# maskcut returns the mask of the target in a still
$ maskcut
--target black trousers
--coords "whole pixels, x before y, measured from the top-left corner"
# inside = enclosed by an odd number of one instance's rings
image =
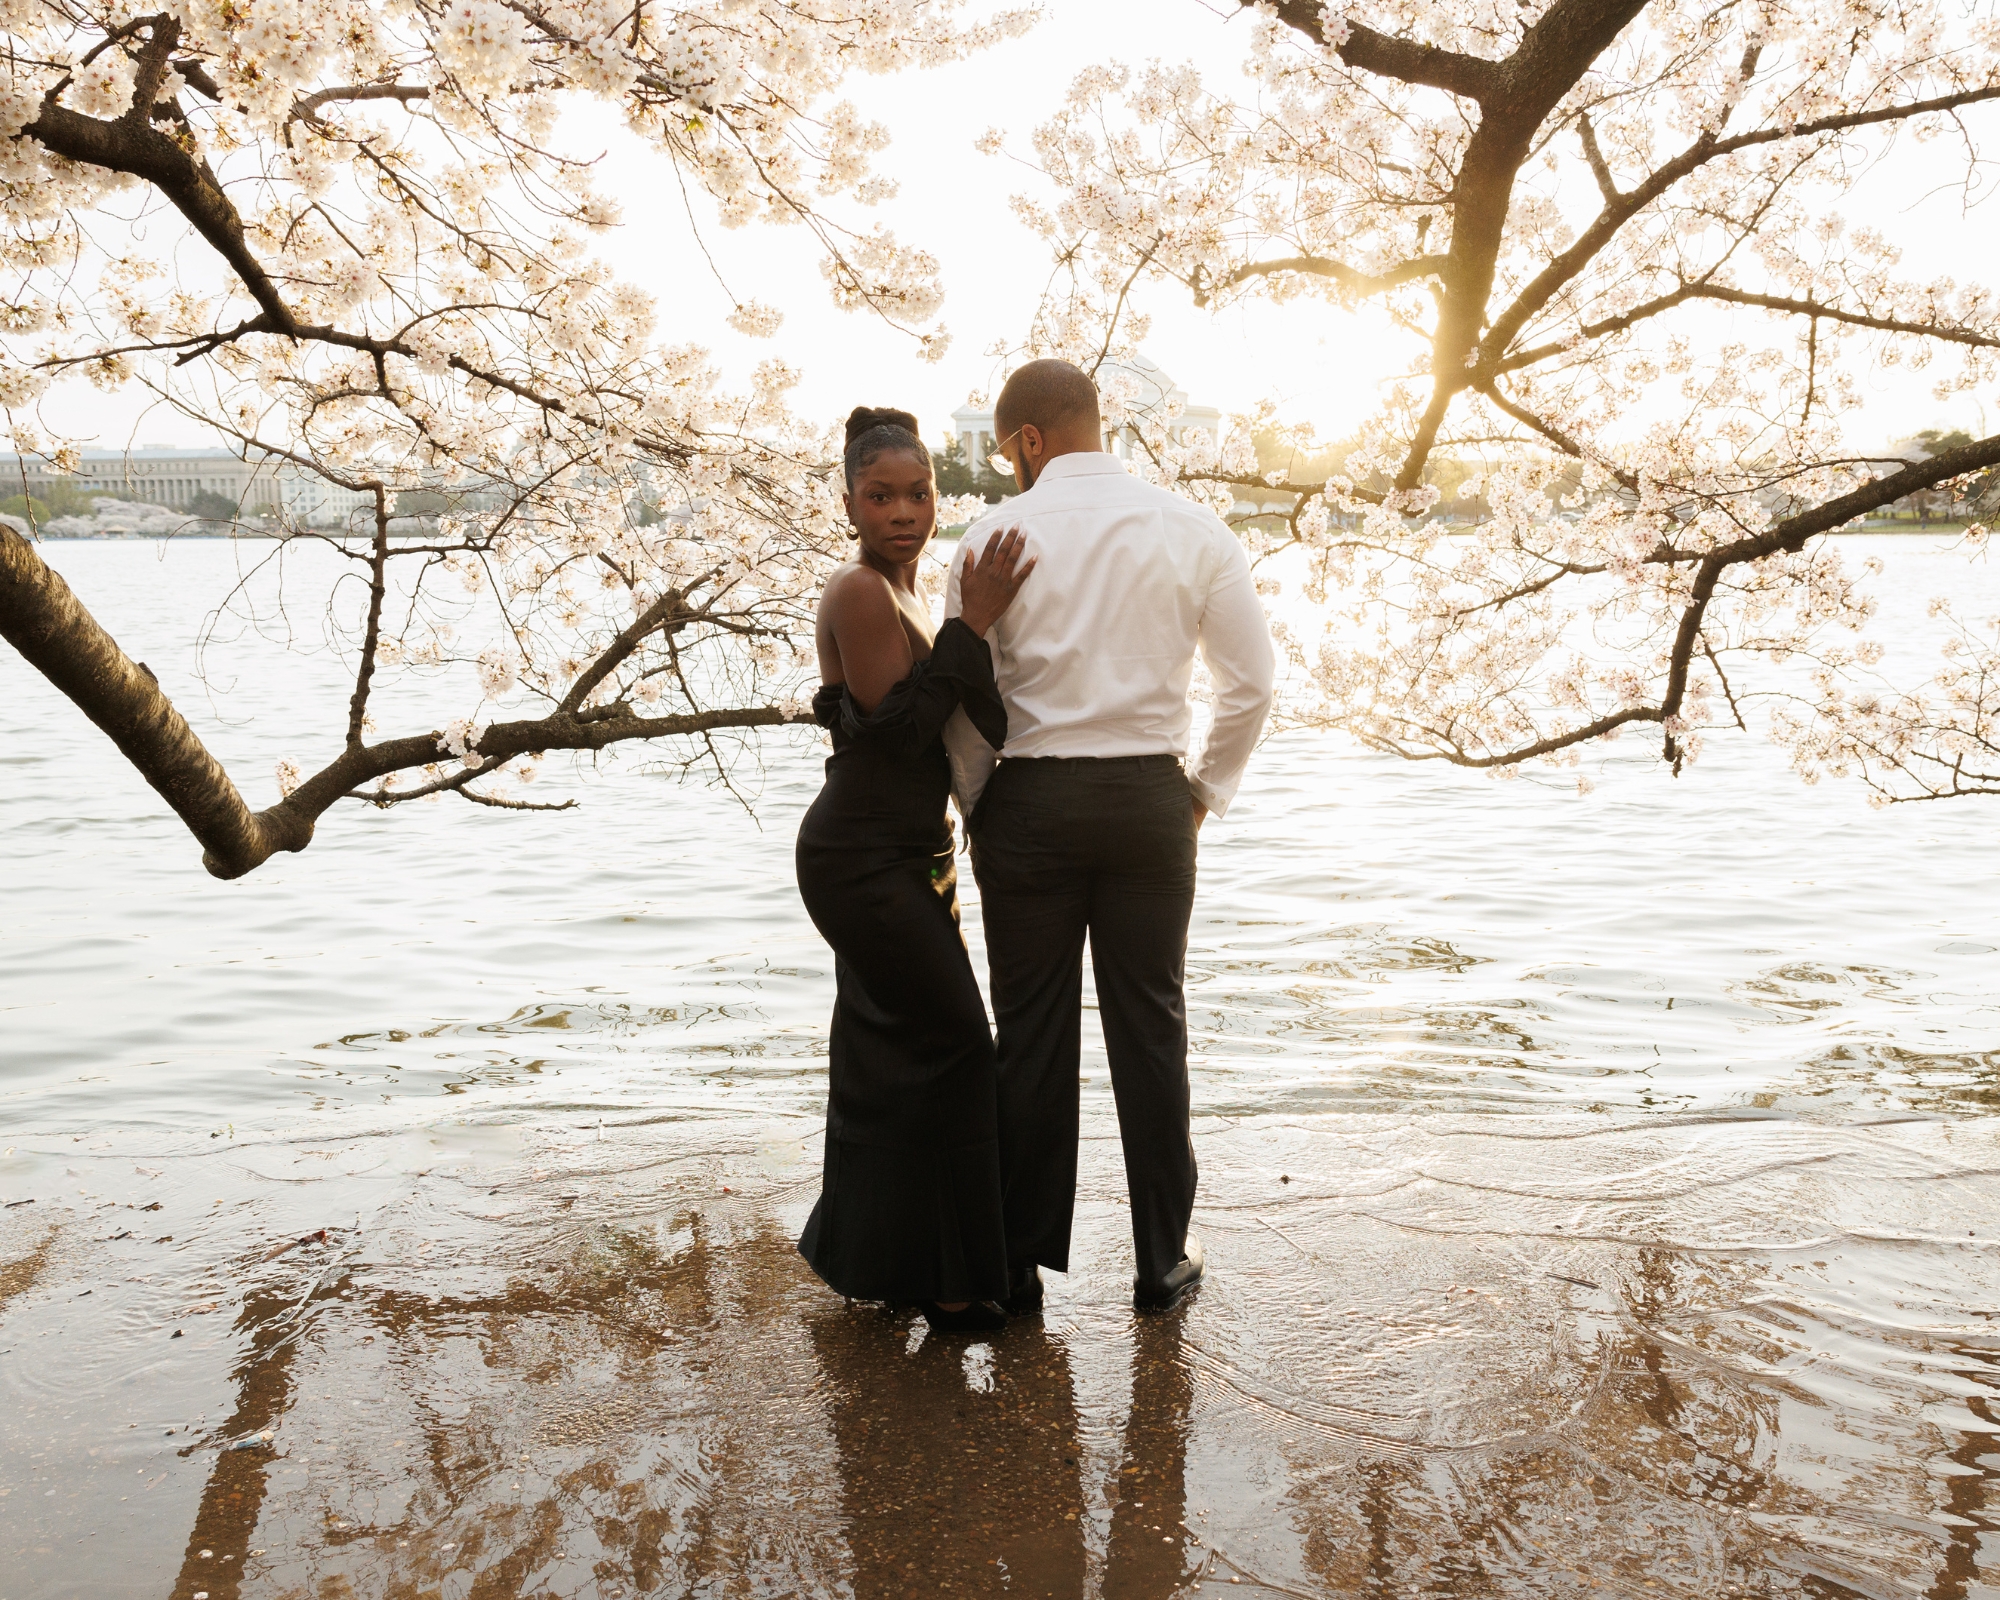
[[[1181,1260],[1198,1177],[1190,1135],[1184,963],[1197,872],[1192,794],[1175,756],[1002,760],[977,806],[971,830],[973,863],[982,898],[997,1033],[1000,1153],[1009,1262],[1067,1271],[1077,1172],[1082,954],[1088,936],[1123,1148],[1139,1276],[1156,1281]]]

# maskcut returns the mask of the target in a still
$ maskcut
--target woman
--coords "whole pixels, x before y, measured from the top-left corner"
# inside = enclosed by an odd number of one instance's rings
[[[933,633],[916,585],[917,563],[936,529],[935,489],[928,455],[907,412],[859,408],[848,418],[845,505],[860,548],[825,585],[816,621],[823,686],[814,699],[814,717],[833,734],[825,786],[804,819],[797,846],[797,877],[806,908],[836,954],[837,997],[830,1039],[830,1086],[822,1193],[798,1246],[823,1281],[847,1297],[917,1305],[939,1331],[998,1331],[1008,1275],[998,1165],[995,1060],[987,1017],[959,929],[952,838],[944,807],[951,779],[941,729],[961,705],[990,744],[1003,746],[1007,729],[984,633],[1018,593],[1035,562],[1018,563],[1020,534],[990,537],[982,561],[967,560],[961,576],[961,614]]]

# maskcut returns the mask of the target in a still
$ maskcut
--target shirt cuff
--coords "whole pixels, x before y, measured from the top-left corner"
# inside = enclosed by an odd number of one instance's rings
[[[997,763],[997,753],[978,730],[962,705],[955,709],[943,730],[952,778],[952,795],[967,826]]]
[[[1226,794],[1190,774],[1188,781],[1193,797],[1212,815],[1219,817],[1225,816],[1233,795],[1233,789]]]

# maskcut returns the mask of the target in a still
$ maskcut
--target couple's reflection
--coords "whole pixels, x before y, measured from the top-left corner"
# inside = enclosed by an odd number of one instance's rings
[[[1135,1331],[1130,1408],[1126,1424],[1102,1588],[1106,1600],[1128,1596],[1157,1600],[1172,1593],[1187,1576],[1186,1517],[1186,1452],[1193,1388],[1191,1371],[1181,1358],[1182,1313],[1138,1319]]]
[[[1078,1600],[1085,1594],[1088,1560],[1076,1393],[1066,1345],[1035,1319],[1018,1320],[990,1344],[990,1373],[976,1354],[969,1373],[964,1343],[927,1338],[913,1354],[870,1313],[857,1310],[820,1319],[811,1325],[839,1459],[843,1505],[857,1600],[944,1593],[1043,1596]],[[1133,1381],[1101,1591],[1107,1597],[1169,1594],[1186,1572],[1184,1472],[1191,1383],[1179,1356],[1181,1315],[1140,1322],[1133,1352]]]

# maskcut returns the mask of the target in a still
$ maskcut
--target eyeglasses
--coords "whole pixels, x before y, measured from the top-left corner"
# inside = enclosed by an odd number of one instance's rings
[[[1005,446],[1019,436],[1022,428],[1018,428],[1004,438],[994,452],[988,456],[987,461],[992,470],[1003,475],[1012,475],[1015,471],[1015,464],[1005,453]]]

